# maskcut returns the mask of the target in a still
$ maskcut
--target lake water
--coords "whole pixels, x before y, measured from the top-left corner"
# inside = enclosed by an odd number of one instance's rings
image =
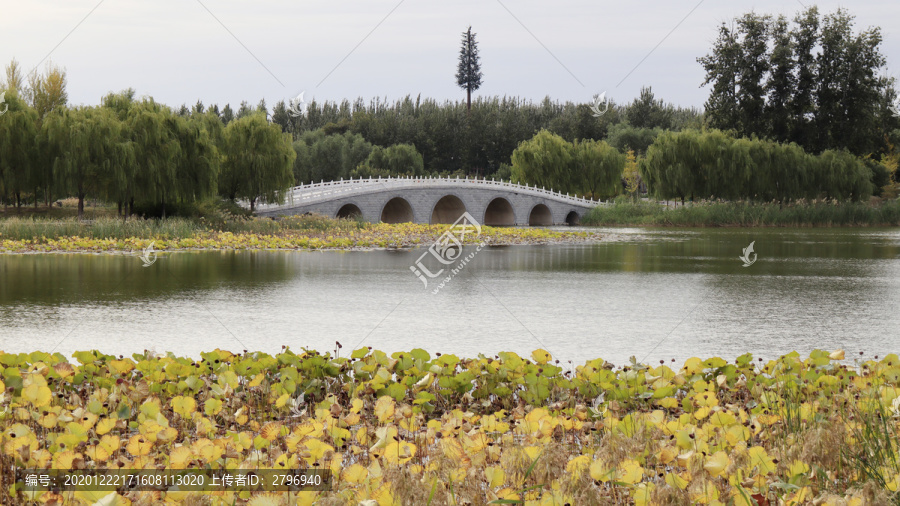
[[[630,357],[650,361],[716,356],[731,359],[747,351],[767,359],[795,350],[805,354],[814,349],[847,349],[848,356],[900,353],[900,229],[602,229],[607,235],[600,244],[578,245],[488,247],[478,252],[459,274],[434,295],[435,280],[426,288],[409,269],[425,250],[337,252],[182,252],[161,255],[155,264],[145,268],[136,256],[75,254],[0,255],[0,349],[7,352],[100,350],[112,354],[129,354],[147,349],[193,356],[210,349],[279,351],[282,345],[328,351],[340,340],[343,355],[362,345],[390,352],[417,348],[469,357],[512,350],[523,355],[544,347],[564,363],[602,357],[620,365]],[[759,260],[747,268],[738,257],[752,240]]]

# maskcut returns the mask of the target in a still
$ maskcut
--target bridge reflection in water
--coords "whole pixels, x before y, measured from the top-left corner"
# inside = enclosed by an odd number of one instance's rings
[[[359,217],[372,222],[449,224],[455,222],[464,212],[468,212],[483,224],[493,226],[533,226],[576,225],[587,210],[604,203],[545,189],[503,181],[453,178],[406,178],[356,179],[317,183],[299,186],[290,190],[284,204],[261,204],[256,208],[259,216],[273,216],[317,213],[332,217]]]

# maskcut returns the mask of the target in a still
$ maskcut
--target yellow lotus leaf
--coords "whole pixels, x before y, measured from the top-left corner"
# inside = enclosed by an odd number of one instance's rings
[[[683,490],[689,485],[690,474],[687,472],[679,474],[672,472],[668,472],[665,477],[665,482],[671,486],[678,489]]]
[[[148,419],[155,419],[160,411],[161,404],[159,399],[154,397],[146,400],[140,407],[140,412]]]
[[[323,458],[326,452],[331,451],[335,451],[333,447],[317,439],[311,439],[305,442],[305,446],[309,449],[311,459],[310,464]]]
[[[484,469],[484,475],[489,487],[494,488],[498,487],[504,484],[506,479],[506,473],[501,467],[497,466],[492,466]]]
[[[704,469],[708,471],[711,475],[716,476],[724,472],[730,463],[730,459],[724,451],[717,451],[715,454],[708,456],[704,465]]]
[[[678,465],[682,467],[688,467],[692,458],[694,457],[694,451],[692,450],[682,454],[679,454],[676,458]]]
[[[221,400],[213,398],[208,398],[204,403],[204,411],[207,416],[214,416],[218,414],[222,410],[223,404]]]
[[[188,446],[180,446],[171,450],[169,457],[169,467],[173,469],[185,469],[189,463],[193,460],[193,453]]]
[[[811,498],[812,494],[810,487],[802,487],[791,495],[786,498],[785,505],[790,506],[808,504]]]
[[[112,418],[103,418],[96,424],[95,429],[97,435],[102,435],[106,434],[111,431],[115,427],[117,420]]]
[[[113,360],[109,362],[110,367],[117,373],[121,375],[129,372],[134,369],[134,363],[128,359],[122,360]]]
[[[656,402],[658,406],[668,409],[673,409],[679,406],[680,404],[677,399],[670,397],[666,397],[658,400]]]
[[[293,433],[301,436],[308,436],[312,438],[320,438],[324,433],[325,425],[322,423],[315,420],[311,420],[294,427]]]
[[[643,468],[637,461],[629,459],[622,462],[617,469],[617,475],[618,481],[630,484],[635,484],[641,481],[643,477]]]
[[[733,414],[723,411],[716,411],[710,416],[709,421],[713,426],[720,427],[725,427],[733,425],[737,423],[737,419]]]
[[[702,487],[691,488],[691,498],[695,504],[712,504],[718,501],[719,493],[717,488],[710,480],[702,483]]]
[[[46,415],[42,415],[38,422],[43,428],[51,429],[56,427],[58,423],[58,419],[57,414],[49,411]]]
[[[279,435],[281,430],[282,424],[277,422],[269,422],[264,425],[260,431],[260,435],[264,438],[269,441],[274,441]]]
[[[21,384],[26,388],[33,385],[36,385],[40,387],[46,387],[47,383],[46,379],[40,372],[36,371],[25,373],[22,376],[23,383]]]
[[[111,454],[102,446],[98,444],[88,447],[85,451],[86,456],[97,462],[104,462],[108,460]]]
[[[726,428],[725,437],[729,445],[734,446],[739,442],[747,441],[750,436],[750,430],[746,427],[739,424],[730,426],[727,430]]]
[[[693,415],[697,420],[701,420],[708,416],[710,412],[710,408],[708,407],[701,407],[694,412]]]
[[[141,434],[138,434],[131,437],[126,445],[126,450],[131,454],[135,456],[141,456],[148,455],[152,449],[153,443],[145,436]]]
[[[547,363],[552,359],[552,355],[547,351],[542,349],[538,349],[533,351],[531,355],[535,362],[542,365]]]
[[[275,403],[275,407],[277,408],[281,408],[285,406],[291,398],[291,394],[285,393],[278,398]]]
[[[655,484],[651,483],[643,483],[635,487],[633,494],[633,498],[636,506],[647,506],[650,504],[652,493],[655,488]]]
[[[677,457],[678,451],[674,448],[669,446],[665,446],[655,455],[658,461],[663,464],[667,464],[673,461]]]
[[[499,432],[504,433],[509,430],[509,425],[505,423],[498,420],[497,416],[493,415],[487,415],[481,419],[481,425],[483,430],[487,432]]]
[[[358,429],[355,435],[357,441],[362,445],[368,445],[368,433],[365,427],[360,427],[362,428]]]
[[[359,464],[354,464],[342,470],[341,476],[342,480],[355,484],[363,482],[368,476],[369,472],[365,467]]]
[[[64,378],[74,375],[74,369],[72,365],[67,362],[59,362],[53,366],[54,371],[61,377]]]
[[[607,465],[605,461],[597,459],[593,461],[589,467],[589,473],[592,479],[596,481],[607,482],[614,478],[616,475],[616,470]]]
[[[685,361],[684,369],[688,375],[692,375],[703,370],[704,368],[703,364],[700,358],[695,357],[691,357]]]
[[[807,464],[799,460],[794,460],[789,469],[789,476],[793,477],[806,474],[810,472],[810,466]]]
[[[844,360],[845,358],[845,351],[842,349],[830,353],[829,355],[829,359],[834,360]]]
[[[249,506],[284,506],[284,501],[283,494],[279,493],[259,493],[252,496],[246,504]]]
[[[532,446],[523,448],[530,462],[532,462],[538,458],[542,451],[542,447]]]
[[[413,458],[415,455],[417,447],[413,444],[405,441],[395,441],[388,444],[385,448],[384,457],[387,462],[391,464],[404,464]]]
[[[261,374],[256,375],[252,381],[248,384],[248,387],[255,387],[260,385],[265,378],[265,374],[263,373],[259,373]]]
[[[22,398],[37,408],[49,405],[52,399],[52,391],[46,386],[42,386],[34,381],[33,383],[22,389]]]
[[[296,452],[299,444],[303,441],[304,437],[299,435],[295,433],[292,433],[285,437],[285,442],[288,448],[291,452]]]
[[[748,449],[748,455],[750,458],[750,465],[751,467],[759,466],[759,471],[761,475],[764,475],[776,471],[776,466],[772,458],[768,456],[768,455],[764,447],[759,446],[755,446]]]
[[[119,450],[120,446],[120,440],[119,436],[113,435],[104,435],[100,440],[99,445],[111,454]]]
[[[209,444],[201,447],[197,454],[204,462],[209,463],[216,461],[221,458],[224,452],[223,448],[217,445],[213,444]]]
[[[198,434],[203,434],[208,435],[215,430],[212,422],[208,418],[204,417],[198,413],[194,414],[198,416],[194,416],[195,429]]]
[[[465,456],[465,453],[462,447],[458,441],[454,439],[442,438],[440,441],[440,446],[444,455],[448,458],[457,463],[463,460]]]
[[[56,454],[53,458],[53,468],[58,469],[72,469],[73,462],[77,459],[81,459],[82,455],[73,451],[64,451]]]
[[[130,500],[114,492],[104,491],[77,491],[74,495],[76,499],[92,506],[129,506],[132,504]]]
[[[393,398],[389,396],[382,396],[376,401],[375,408],[375,413],[378,419],[381,423],[385,423],[393,417],[395,410],[395,402]]]
[[[185,418],[189,418],[196,409],[196,401],[193,397],[183,396],[176,396],[170,402],[171,406],[175,412]]]
[[[688,429],[684,429],[676,432],[676,443],[678,447],[686,450],[693,448],[695,438],[690,437],[694,434]]]
[[[377,502],[378,506],[394,506],[399,503],[394,497],[391,491],[391,483],[385,483],[372,493],[372,497]]]
[[[353,413],[360,413],[361,409],[364,407],[364,403],[361,399],[357,398],[354,398],[351,403],[350,411]]]

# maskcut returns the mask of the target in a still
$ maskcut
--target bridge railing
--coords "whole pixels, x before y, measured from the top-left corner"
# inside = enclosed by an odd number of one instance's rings
[[[261,204],[256,208],[261,211],[271,211],[309,204],[337,197],[338,195],[368,190],[375,186],[381,186],[394,188],[467,184],[483,187],[501,187],[532,195],[545,196],[575,204],[584,205],[599,205],[600,201],[564,194],[543,188],[515,183],[509,181],[462,178],[409,177],[401,178],[371,178],[366,178],[332,181],[307,184],[294,187],[289,190],[288,198],[286,204]]]

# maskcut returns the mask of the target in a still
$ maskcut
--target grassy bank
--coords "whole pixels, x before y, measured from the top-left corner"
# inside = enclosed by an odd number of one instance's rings
[[[229,492],[93,492],[41,491],[27,494],[4,473],[0,493],[19,504],[28,499],[59,504],[91,504],[112,493],[103,504],[247,504],[388,505],[739,504],[898,504],[900,423],[900,356],[844,358],[844,352],[814,352],[804,359],[793,353],[768,362],[745,355],[730,363],[718,358],[691,358],[681,365],[631,363],[619,368],[596,358],[573,369],[563,369],[542,349],[525,358],[512,353],[467,359],[415,350],[389,355],[363,348],[344,356],[286,349],[277,355],[216,350],[202,355],[202,359],[142,354],[118,358],[95,352],[78,352],[72,364],[59,354],[0,354],[4,408],[0,413],[3,468],[240,469],[327,469],[334,478],[328,491],[272,494]]]
[[[667,208],[655,202],[637,202],[617,201],[614,205],[597,207],[588,212],[582,219],[583,225],[610,226],[660,226],[693,227],[738,226],[753,227],[797,227],[810,226],[821,227],[844,226],[900,226],[900,201],[890,201],[875,205],[861,203],[799,202],[789,204],[734,202],[707,202]]]
[[[34,218],[14,218],[0,219],[0,252],[15,253],[69,251],[102,252],[125,252],[145,249],[152,241],[155,250],[208,249],[343,249],[366,248],[404,248],[433,244],[447,229],[449,225],[397,224],[372,224],[348,219],[331,219],[321,216],[311,215],[289,217],[277,220],[240,216],[229,216],[212,219],[204,218],[132,219],[99,218],[89,221],[80,221],[74,218],[53,220]],[[591,241],[600,239],[598,234],[585,232],[552,231],[536,228],[508,228],[482,227],[481,237],[469,233],[465,238],[466,243],[474,244],[483,241],[493,245]]]

